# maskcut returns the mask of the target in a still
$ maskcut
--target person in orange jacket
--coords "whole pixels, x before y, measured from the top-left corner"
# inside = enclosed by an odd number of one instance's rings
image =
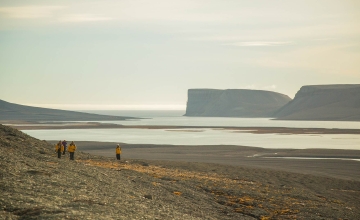
[[[61,141],[59,141],[55,146],[55,151],[57,152],[58,156],[58,158],[61,158],[61,155],[64,150],[64,146],[63,146]]]
[[[68,152],[70,153],[70,160],[74,160],[74,153],[76,150],[76,146],[74,142],[72,141],[68,148]]]
[[[120,160],[121,150],[121,148],[119,144],[117,144],[116,151],[116,156],[117,160]]]

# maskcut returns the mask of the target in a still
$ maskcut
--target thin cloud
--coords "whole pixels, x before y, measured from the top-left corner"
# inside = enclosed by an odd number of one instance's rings
[[[107,21],[114,20],[114,18],[110,17],[96,15],[90,14],[75,14],[73,15],[69,15],[59,18],[59,21],[62,22],[90,22],[103,21]]]
[[[360,65],[358,61],[360,60],[360,53],[349,53],[347,49],[355,48],[358,44],[356,43],[344,43],[346,44],[328,45],[324,45],[309,47],[298,48],[294,50],[285,53],[269,54],[263,57],[260,57],[256,59],[247,61],[255,66],[259,66],[269,68],[304,69],[308,71],[325,74],[358,76]]]
[[[313,39],[310,41],[322,42],[326,41],[330,41],[339,40],[336,38],[315,38],[317,39]]]
[[[251,85],[247,85],[243,88],[246,89],[255,89],[258,87],[256,85],[252,84]]]
[[[246,47],[256,47],[273,46],[279,46],[290,45],[294,43],[292,42],[286,41],[282,42],[266,41],[249,41],[245,42],[238,42],[226,44],[223,45],[229,46]]]
[[[275,84],[271,85],[270,85],[262,87],[264,90],[275,90],[277,87],[277,85],[273,85]]]
[[[277,86],[278,85],[271,84],[273,85],[260,86],[254,85],[256,84],[250,84],[252,85],[247,85],[244,87],[243,87],[244,89],[257,90],[268,90],[272,91],[276,90]]]
[[[52,17],[55,12],[56,11],[65,8],[64,6],[21,6],[19,7],[0,7],[0,14],[4,14],[6,16],[11,18],[24,19],[41,18]]]

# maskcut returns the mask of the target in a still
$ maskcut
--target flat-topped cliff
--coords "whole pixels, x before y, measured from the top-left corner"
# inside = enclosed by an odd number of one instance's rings
[[[360,121],[360,84],[339,85],[314,85],[304,86],[298,91],[293,100],[284,106],[277,112],[273,115],[278,119],[283,120],[308,120],[331,121]]]
[[[1,100],[0,101],[0,120],[13,120],[36,121],[79,121],[116,120],[122,120],[129,119],[132,117],[113,116],[94,114],[63,110],[52,109],[46,108],[34,107],[22,105],[11,103]]]
[[[216,117],[270,117],[280,108],[291,100],[288,96],[275,92],[258,90],[238,89],[219,90],[213,89],[188,89],[188,101],[185,116]]]

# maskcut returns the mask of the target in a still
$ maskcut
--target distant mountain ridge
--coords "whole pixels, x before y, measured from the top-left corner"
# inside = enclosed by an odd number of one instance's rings
[[[36,121],[95,121],[124,120],[134,118],[134,117],[113,116],[85,113],[73,111],[61,110],[28,106],[11,103],[1,100],[0,101],[0,120],[13,120]]]
[[[216,89],[188,89],[188,101],[185,116],[212,117],[271,117],[280,108],[290,101],[291,101],[291,98],[283,94],[270,91],[257,90],[239,89],[218,90]]]
[[[331,121],[360,121],[360,84],[336,84],[332,85],[312,85],[304,86],[298,91],[293,100],[277,111],[273,116],[280,120],[308,120]]]

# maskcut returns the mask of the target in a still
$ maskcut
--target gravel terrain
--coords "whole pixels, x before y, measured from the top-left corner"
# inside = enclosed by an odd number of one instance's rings
[[[327,177],[338,178],[348,180],[360,181],[360,174],[359,170],[360,160],[360,150],[321,149],[277,149],[252,147],[233,145],[166,145],[144,144],[136,144],[120,143],[122,150],[122,158],[129,159],[165,160],[176,161],[197,162],[219,164],[235,166],[272,169],[278,171],[284,171],[302,174],[308,174]],[[114,157],[115,147],[118,143],[111,142],[76,141],[78,149],[84,152],[101,156],[110,157]],[[55,145],[58,141],[47,140]],[[307,159],[295,159],[303,157]]]
[[[10,127],[0,125],[0,219],[264,219],[360,219],[360,181],[342,179],[243,166],[235,166],[193,162],[142,160],[129,159],[119,162],[112,158],[79,152],[75,152],[75,161],[70,161],[68,153],[60,159],[56,157],[53,145],[47,142],[38,140]]]

